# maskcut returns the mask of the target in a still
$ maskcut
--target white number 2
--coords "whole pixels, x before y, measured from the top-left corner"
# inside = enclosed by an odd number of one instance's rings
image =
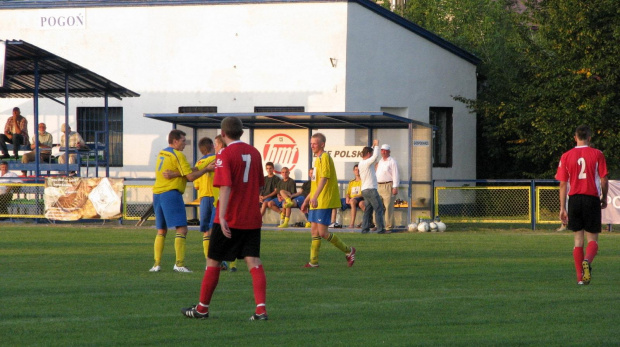
[[[584,158],[579,158],[578,161],[577,161],[580,167],[580,172],[578,176],[578,179],[586,179],[587,177],[585,170],[586,170],[586,162]]]
[[[245,155],[242,155],[242,159],[245,163],[246,162],[245,170],[244,171],[243,182],[246,183],[248,182],[250,165],[251,163],[251,155],[247,154],[243,154]]]

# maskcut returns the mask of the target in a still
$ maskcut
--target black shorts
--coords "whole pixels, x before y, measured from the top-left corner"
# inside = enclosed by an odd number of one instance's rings
[[[584,230],[591,233],[601,233],[601,205],[600,198],[594,196],[577,194],[570,196],[568,203],[568,229],[574,231],[579,231]]]
[[[261,229],[237,229],[231,228],[232,237],[230,239],[224,236],[220,224],[214,222],[211,234],[208,253],[208,257],[214,260],[221,261],[233,261],[236,259],[242,259],[247,256],[260,258]]]

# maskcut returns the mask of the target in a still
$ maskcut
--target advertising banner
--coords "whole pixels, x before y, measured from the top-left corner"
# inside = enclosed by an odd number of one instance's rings
[[[283,129],[275,130],[271,130],[256,130],[254,133],[254,145],[262,155],[263,164],[270,162],[274,162],[275,173],[279,175],[282,167],[288,167],[291,173],[290,177],[297,180],[307,180],[309,146],[308,139],[308,130],[288,129]]]
[[[602,224],[620,224],[620,181],[614,181],[610,180],[607,200],[608,204],[606,208],[602,210]]]
[[[71,221],[83,219],[116,219],[122,216],[121,206],[123,186],[123,179],[101,178],[59,177],[47,177],[45,183],[44,196],[45,212],[45,217],[51,220],[56,220]]]

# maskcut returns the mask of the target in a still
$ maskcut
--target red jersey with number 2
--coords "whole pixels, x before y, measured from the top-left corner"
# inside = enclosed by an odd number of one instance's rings
[[[263,168],[261,156],[258,150],[252,146],[240,141],[229,144],[216,155],[215,165],[214,186],[218,187],[227,186],[231,187],[231,191],[225,218],[230,228],[241,229],[256,229],[262,227],[262,216],[260,212],[260,205],[255,202],[259,200],[259,192],[264,183]],[[214,222],[220,224],[219,213],[219,201]]]
[[[599,197],[601,193],[600,179],[608,174],[605,157],[601,151],[587,146],[578,146],[562,154],[555,179],[559,181],[568,182],[570,186],[569,192],[569,196],[577,194],[587,195]]]

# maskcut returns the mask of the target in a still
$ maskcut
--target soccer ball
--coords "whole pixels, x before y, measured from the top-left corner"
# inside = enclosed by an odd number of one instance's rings
[[[420,222],[418,225],[418,231],[421,232],[428,232],[429,230],[429,226],[427,222]]]
[[[437,228],[439,232],[444,232],[446,229],[447,228],[445,223],[441,222],[437,222],[436,225],[437,223]]]
[[[431,232],[437,232],[438,230],[438,225],[434,222],[430,222],[429,224],[429,228]]]
[[[408,230],[409,232],[413,232],[416,231],[418,226],[416,222],[409,224],[408,226]]]

